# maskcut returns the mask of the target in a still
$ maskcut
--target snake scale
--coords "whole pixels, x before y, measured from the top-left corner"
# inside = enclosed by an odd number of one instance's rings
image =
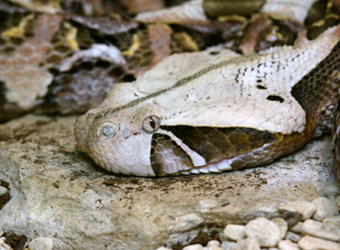
[[[241,6],[230,1],[194,0],[168,10],[141,13],[133,21],[118,19],[98,19],[70,13],[54,15],[36,14],[1,0],[0,11],[7,14],[2,22],[0,66],[8,66],[8,55],[19,65],[23,54],[31,55],[26,48],[39,47],[40,56],[31,61],[33,66],[24,70],[40,76],[40,90],[33,89],[31,95],[18,94],[15,83],[8,79],[19,78],[20,73],[0,71],[0,78],[2,82],[1,119],[6,120],[27,112],[67,114],[81,112],[93,108],[76,120],[75,135],[79,150],[88,154],[100,166],[115,173],[144,176],[158,176],[184,174],[215,173],[268,163],[281,156],[294,151],[312,138],[329,131],[333,120],[333,141],[335,170],[339,167],[338,140],[339,131],[338,122],[338,107],[340,36],[336,5],[326,1],[304,1],[294,7],[291,13],[277,6],[275,1],[241,1]],[[116,53],[111,47],[93,45],[105,40],[107,44],[114,44],[125,55],[118,60],[102,56],[93,56],[93,51],[104,50]],[[168,36],[169,45],[157,47],[152,32],[160,33],[164,42]],[[174,15],[185,9],[189,20],[184,19],[174,24],[166,18],[175,19]],[[9,27],[11,12],[18,16],[15,29]],[[49,35],[38,28],[49,22]],[[226,45],[203,50],[212,45],[218,45],[222,40]],[[156,58],[161,51],[167,54]],[[66,67],[63,58],[69,58]],[[105,24],[109,20],[112,27]]]

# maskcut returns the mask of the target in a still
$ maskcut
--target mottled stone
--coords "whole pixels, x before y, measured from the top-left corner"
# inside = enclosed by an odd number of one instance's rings
[[[235,250],[236,244],[236,242],[224,241],[223,241],[221,245],[221,248],[224,250]]]
[[[8,189],[4,187],[0,186],[0,196],[1,196],[9,191],[8,190]]]
[[[290,232],[291,231],[295,233],[301,233],[302,232],[302,228],[303,222],[298,222],[297,224],[290,228]]]
[[[297,198],[312,200],[338,186],[332,169],[327,167],[331,162],[330,141],[328,136],[312,141],[296,154],[282,158],[267,166],[229,172],[218,175],[200,175],[159,178],[138,178],[112,174],[99,168],[87,157],[76,150],[73,132],[75,117],[52,118],[41,116],[26,116],[0,125],[0,179],[9,182],[11,199],[0,212],[0,226],[4,231],[26,236],[31,239],[38,237],[49,237],[53,239],[55,250],[89,249],[98,250],[156,249],[164,244],[170,246],[178,242],[184,245],[208,225],[244,224],[251,218],[273,215],[274,208],[281,202],[289,203]],[[208,200],[217,200],[218,206],[203,211],[202,206]],[[312,165],[310,155],[313,155]],[[214,231],[219,228],[209,228]]]
[[[244,231],[247,237],[256,239],[258,243],[261,247],[275,247],[281,238],[281,233],[279,227],[273,222],[265,218],[258,218],[253,220],[248,223],[247,224]]]
[[[28,245],[29,249],[32,250],[52,250],[53,248],[53,240],[51,238],[43,237],[33,239],[30,243],[29,241]]]
[[[279,242],[278,245],[279,250],[298,250],[298,246],[297,244],[292,242],[289,240],[283,240]]]
[[[259,250],[261,249],[259,244],[256,239],[252,238],[245,238],[247,239],[243,239],[237,242],[236,247],[235,245],[235,250]]]
[[[320,221],[324,220],[325,218],[330,216],[339,214],[338,208],[336,202],[333,200],[324,197],[320,197],[312,201],[312,203],[317,207],[317,210],[315,214],[313,215],[313,219]]]
[[[285,239],[288,240],[289,240],[296,243],[301,239],[302,235],[301,234],[297,234],[289,231],[286,233]]]
[[[182,250],[203,250],[203,246],[199,244],[193,244],[195,245],[190,245],[183,248]]]
[[[302,220],[306,220],[312,217],[315,212],[316,212],[317,208],[313,203],[305,201],[295,201],[297,202],[292,202],[287,204],[283,204],[279,206],[279,209],[282,209],[290,211],[297,212],[302,214]]]
[[[328,240],[337,241],[339,241],[339,236],[336,234],[330,231],[326,230],[322,228],[322,223],[314,220],[309,219],[304,222],[302,228],[302,233],[305,234]]]
[[[226,237],[232,240],[237,241],[242,239],[245,238],[245,234],[244,232],[245,226],[241,225],[238,225],[230,224],[226,226],[223,232]]]
[[[303,236],[298,243],[298,247],[299,247],[304,250],[313,250],[317,249],[328,250],[340,250],[340,246],[339,244],[332,241],[330,241],[313,237],[311,236]]]

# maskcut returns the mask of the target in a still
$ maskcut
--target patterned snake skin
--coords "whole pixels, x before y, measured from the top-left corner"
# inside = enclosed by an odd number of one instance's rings
[[[302,25],[301,20],[289,18],[275,18],[254,14],[263,11],[266,1],[256,1],[248,6],[249,1],[240,1],[241,5],[234,4],[230,1],[205,0],[201,3],[208,21],[183,21],[175,23],[166,21],[157,22],[143,21],[147,14],[134,17],[128,14],[120,2],[115,6],[107,6],[102,9],[99,18],[98,13],[86,14],[76,6],[77,1],[64,1],[57,14],[47,13],[38,6],[20,6],[6,0],[0,0],[0,121],[5,121],[30,112],[42,114],[80,114],[99,105],[113,86],[120,82],[132,82],[167,56],[171,54],[204,50],[208,47],[220,44],[239,53],[248,54],[257,53],[273,46],[292,45],[308,26],[307,37],[311,40],[317,39],[327,28],[338,24],[338,9],[336,5],[325,1],[314,1]],[[339,108],[334,108],[338,99],[339,80],[338,76],[340,44],[333,46],[333,50],[292,88],[291,93],[306,112],[306,126],[303,132],[295,132],[288,134],[244,127],[217,128],[212,126],[160,125],[161,133],[152,134],[150,155],[151,169],[146,176],[166,175],[165,159],[171,155],[183,168],[174,174],[182,173],[219,172],[220,165],[213,164],[209,169],[191,170],[193,165],[192,158],[188,156],[187,150],[195,152],[207,162],[220,162],[228,158],[228,166],[232,169],[252,166],[269,162],[282,155],[292,152],[313,137],[329,131],[332,123],[332,111],[335,109],[333,135],[334,166],[339,177]],[[121,52],[120,61],[109,57],[92,55],[97,44],[105,45],[104,50],[113,46]],[[274,102],[285,101],[278,95],[270,95],[267,100]],[[78,142],[82,136],[90,137],[82,131],[78,133],[76,124],[76,134]],[[157,46],[157,39],[161,39],[166,46]],[[135,174],[124,170],[111,171],[126,174]],[[266,88],[260,81],[257,86],[259,90]],[[237,14],[237,18],[220,18]],[[87,152],[79,142],[79,148]],[[264,149],[271,153],[262,154]],[[189,147],[184,150],[182,143]],[[224,4],[233,7],[227,9]],[[178,138],[175,142],[171,136]],[[78,123],[78,127],[85,125]],[[100,165],[100,161],[94,160]]]

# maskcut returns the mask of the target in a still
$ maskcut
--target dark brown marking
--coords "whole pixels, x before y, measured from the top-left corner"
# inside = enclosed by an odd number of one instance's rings
[[[161,128],[171,132],[191,149],[200,155],[208,162],[214,162],[219,160],[232,158],[238,155],[248,153],[255,149],[260,147],[267,143],[273,142],[282,136],[278,133],[271,133],[267,131],[261,131],[250,128],[237,128],[233,127],[229,128],[196,127],[188,126],[161,126]]]

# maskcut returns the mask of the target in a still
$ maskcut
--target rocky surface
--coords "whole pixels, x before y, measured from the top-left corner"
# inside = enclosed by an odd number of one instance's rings
[[[277,244],[283,246],[291,245],[287,240],[298,244],[301,249],[312,241],[319,245],[324,242],[333,246],[336,242],[307,235],[302,237],[303,225],[295,222],[309,220],[324,202],[312,203],[317,197],[327,197],[334,201],[340,191],[333,172],[329,138],[327,136],[311,142],[296,154],[283,158],[268,166],[214,175],[183,176],[162,178],[150,178],[128,177],[112,174],[99,168],[87,157],[76,151],[73,130],[74,117],[55,118],[28,116],[22,118],[0,125],[0,179],[9,183],[11,199],[0,212],[0,225],[5,233],[13,233],[26,236],[30,240],[40,237],[47,237],[53,240],[54,249],[155,249],[162,246],[170,248],[177,244],[186,245],[201,232],[205,232],[209,235],[219,233],[218,237],[223,240],[223,229],[229,224],[241,224],[245,225],[255,218],[262,217],[270,219],[275,215],[285,215],[285,210],[299,211],[302,206],[303,218],[291,216],[284,219],[291,228],[287,232],[285,242]],[[337,226],[340,222],[338,217],[333,215],[320,221],[324,229],[339,234]],[[219,247],[215,245],[207,249],[217,249],[228,246],[240,249],[239,245],[248,242],[256,247],[260,244],[246,237],[238,242],[222,243]],[[281,223],[271,221],[282,235]],[[295,209],[286,209],[295,205]]]

